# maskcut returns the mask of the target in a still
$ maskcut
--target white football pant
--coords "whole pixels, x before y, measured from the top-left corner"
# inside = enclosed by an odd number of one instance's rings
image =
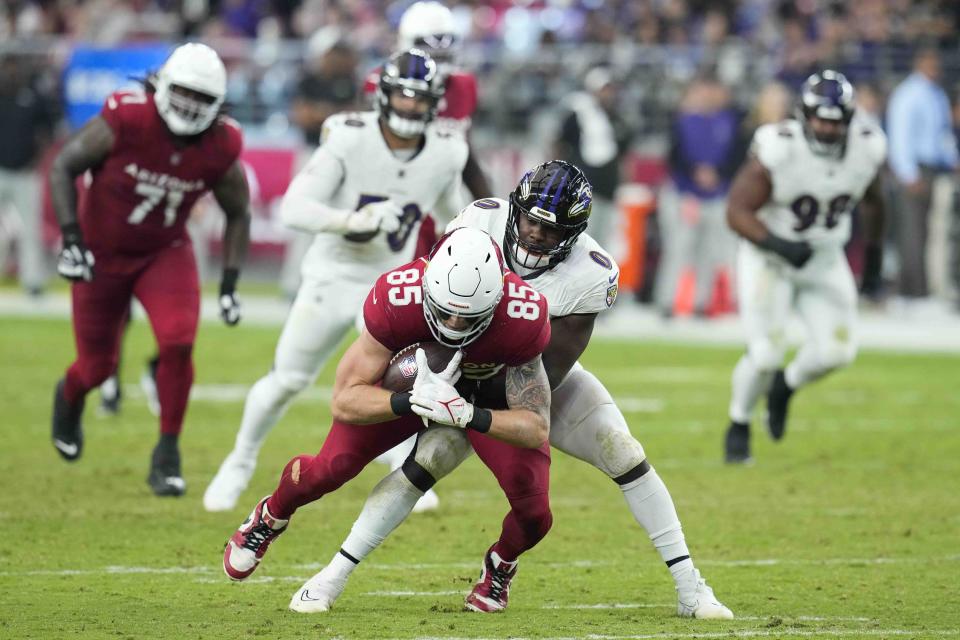
[[[785,371],[786,383],[794,390],[852,362],[858,352],[855,334],[857,291],[855,282],[842,248],[818,249],[802,269],[794,269],[745,241],[740,246],[738,257],[738,288],[741,318],[747,337],[747,350],[734,369],[729,417],[736,422],[749,423],[752,411],[759,397],[767,392],[773,374],[781,367],[787,347],[786,330],[790,313],[796,310],[805,327],[806,337],[800,349]]]
[[[276,348],[274,364],[270,372],[254,384],[247,397],[240,429],[236,437],[235,452],[247,459],[254,460],[271,429],[282,416],[295,396],[313,384],[319,372],[338,346],[344,336],[354,324],[372,284],[369,280],[351,281],[338,277],[321,280],[307,276],[303,281],[288,315]]]

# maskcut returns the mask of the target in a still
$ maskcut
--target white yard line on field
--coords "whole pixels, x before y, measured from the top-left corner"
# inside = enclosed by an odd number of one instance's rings
[[[742,630],[685,633],[669,632],[652,634],[620,635],[591,634],[580,636],[567,636],[540,638],[538,640],[655,640],[681,638],[686,639],[712,639],[735,638],[771,637],[817,637],[828,636],[832,637],[845,636],[857,637],[918,636],[955,637],[960,634],[960,630],[954,629],[865,629],[855,628],[849,629],[835,628],[808,630],[777,627],[772,629]],[[392,640],[504,640],[506,638],[488,637],[440,636],[417,636],[411,639],[396,638]],[[522,636],[509,636],[509,640],[532,640]]]
[[[815,566],[927,564],[950,562],[960,562],[960,553],[945,556],[925,557],[830,558],[813,559],[769,558],[763,559],[719,560],[701,559],[697,563],[704,566],[735,567],[752,567],[806,565]],[[220,566],[213,566],[175,567],[110,566],[92,569],[72,569],[9,571],[0,571],[0,577],[41,576],[131,575],[149,574],[153,575],[178,574],[209,576],[220,575]],[[440,563],[394,563],[388,564],[366,563],[363,566],[371,570],[396,571],[427,570],[451,570],[476,569],[476,562],[444,562]],[[619,561],[594,561],[585,560],[569,562],[539,562],[538,567],[553,569],[618,567],[624,564]],[[318,570],[325,565],[319,563],[269,566],[271,570],[290,570],[298,573]],[[290,576],[277,576],[272,579],[283,580]]]
[[[191,390],[191,401],[197,401],[219,403],[239,403],[244,402],[251,386],[242,384],[195,384]],[[618,395],[613,397],[622,411],[630,413],[661,413],[665,407],[664,399],[650,397],[624,396]],[[303,401],[309,403],[328,404],[332,396],[332,388],[325,386],[316,386],[308,389],[298,396],[298,402]],[[140,400],[145,397],[138,384],[125,384],[123,389],[125,397]]]

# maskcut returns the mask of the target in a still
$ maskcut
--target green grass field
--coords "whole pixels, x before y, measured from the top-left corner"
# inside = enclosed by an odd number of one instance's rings
[[[330,417],[321,393],[314,392],[295,405],[265,446],[254,483],[235,512],[209,515],[201,507],[202,492],[231,444],[242,410],[242,391],[268,368],[279,329],[202,325],[197,348],[197,385],[182,443],[188,495],[178,500],[153,498],[144,480],[158,427],[132,386],[153,343],[143,320],[133,326],[124,365],[128,396],[120,417],[98,417],[96,394],[87,399],[85,456],[73,465],[62,462],[48,441],[52,386],[74,354],[67,321],[0,319],[0,405],[3,417],[0,510],[0,638],[500,638],[957,637],[960,626],[960,393],[960,358],[863,353],[854,367],[798,394],[786,441],[774,446],[755,424],[755,466],[731,469],[720,462],[730,374],[739,350],[658,344],[595,342],[584,360],[623,402],[630,423],[675,499],[695,561],[718,595],[739,617],[730,623],[677,620],[671,577],[626,508],[617,488],[598,471],[556,452],[551,493],[555,524],[549,536],[523,559],[507,613],[493,617],[460,610],[487,547],[496,537],[507,505],[494,480],[475,458],[437,487],[443,501],[439,512],[413,517],[355,573],[348,590],[331,613],[304,617],[286,610],[292,592],[336,551],[371,487],[387,470],[375,464],[342,490],[299,512],[250,583],[232,584],[220,570],[222,545],[259,497],[271,491],[282,466],[294,453],[318,451]],[[318,384],[330,385],[331,366]]]

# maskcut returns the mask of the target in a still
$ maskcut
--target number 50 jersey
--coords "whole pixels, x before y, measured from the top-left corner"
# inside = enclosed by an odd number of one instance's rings
[[[109,269],[112,263],[104,260],[110,256],[136,256],[149,255],[187,237],[185,226],[194,202],[218,183],[239,156],[242,146],[242,134],[236,122],[221,115],[202,136],[180,147],[158,114],[152,93],[140,91],[120,91],[108,97],[99,115],[114,133],[114,145],[105,161],[92,172],[92,180],[80,199],[78,213],[85,240],[95,256],[98,270]]]
[[[317,181],[311,189],[312,197],[331,207],[344,210],[358,210],[366,204],[389,199],[403,209],[400,229],[392,234],[378,233],[359,237],[334,233],[318,233],[303,261],[302,272],[305,277],[325,278],[333,274],[350,279],[371,281],[388,269],[412,260],[422,219],[428,212],[438,216],[444,226],[460,209],[461,174],[467,158],[467,145],[461,134],[439,131],[432,124],[426,128],[423,145],[408,159],[399,158],[386,145],[375,111],[336,114],[325,121],[320,146],[298,177]]]
[[[881,129],[867,118],[855,116],[849,126],[846,150],[841,159],[814,154],[805,136],[800,122],[793,120],[762,126],[756,131],[751,151],[769,172],[773,188],[770,200],[758,214],[772,233],[791,240],[806,240],[816,248],[840,247],[850,238],[851,212],[875,177],[886,156],[886,138]]]

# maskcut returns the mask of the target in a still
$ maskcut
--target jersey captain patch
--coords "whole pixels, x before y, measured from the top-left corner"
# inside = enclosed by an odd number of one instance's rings
[[[482,199],[474,202],[472,205],[478,208],[487,210],[496,209],[500,207],[500,203],[495,200],[491,199]]]
[[[612,269],[612,262],[610,258],[603,254],[598,251],[593,250],[589,252],[591,259],[598,264],[607,269]]]

